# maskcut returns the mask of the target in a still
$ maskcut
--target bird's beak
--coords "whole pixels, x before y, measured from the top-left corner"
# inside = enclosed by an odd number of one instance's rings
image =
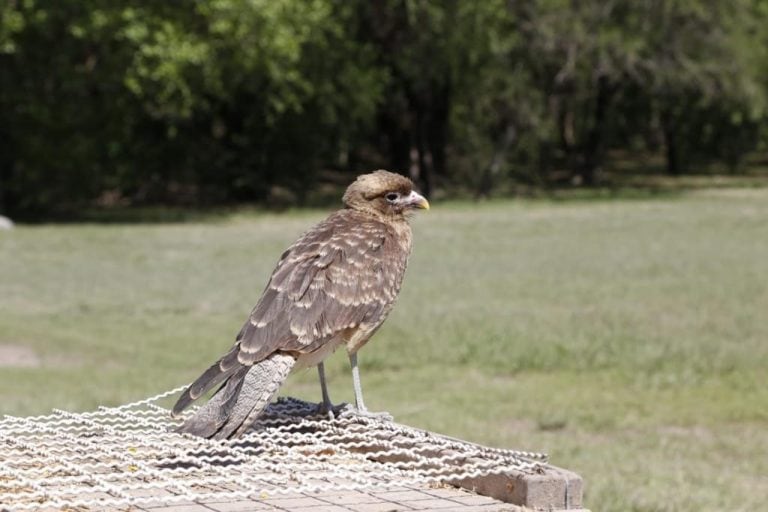
[[[429,210],[430,206],[426,198],[414,191],[412,191],[405,199],[406,205],[415,208]]]

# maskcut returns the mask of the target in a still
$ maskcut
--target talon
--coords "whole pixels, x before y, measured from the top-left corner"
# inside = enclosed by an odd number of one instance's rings
[[[322,416],[326,416],[330,420],[334,420],[336,416],[335,417],[334,406],[331,404],[327,404],[321,403],[317,405],[316,414]]]
[[[347,406],[340,411],[339,417],[362,417],[385,422],[394,422],[394,417],[388,412],[384,411],[374,412],[363,409],[359,409],[346,403]]]
[[[344,402],[337,405],[320,403],[317,405],[316,414],[321,415],[327,416],[328,419],[332,421],[345,415],[345,411],[353,407],[349,404]]]

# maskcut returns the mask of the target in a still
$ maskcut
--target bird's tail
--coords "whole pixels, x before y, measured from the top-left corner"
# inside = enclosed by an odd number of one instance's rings
[[[296,361],[295,357],[288,354],[276,353],[252,366],[239,364],[230,368],[222,367],[222,362],[217,362],[190,386],[182,395],[173,410],[173,415],[177,415],[204,392],[224,380],[224,383],[211,399],[180,427],[177,432],[188,433],[202,437],[220,439],[239,437],[257,418],[270,402],[293,367]]]

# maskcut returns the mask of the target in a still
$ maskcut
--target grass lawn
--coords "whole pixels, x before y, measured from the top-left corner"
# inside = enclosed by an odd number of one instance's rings
[[[759,510],[768,491],[768,189],[702,190],[669,198],[622,201],[530,201],[438,204],[414,220],[415,250],[398,306],[374,340],[361,353],[361,368],[368,407],[391,411],[398,421],[492,445],[549,452],[553,463],[579,472],[586,480],[586,505],[596,511],[654,511]],[[281,251],[325,213],[314,211],[279,215],[242,213],[176,224],[22,226],[0,234],[0,413],[24,415],[45,413],[53,407],[82,410],[136,400],[188,382],[228,347],[258,297]],[[333,401],[352,401],[351,381],[345,356],[336,354],[327,365]],[[281,392],[315,400],[320,396],[314,370],[293,376]]]

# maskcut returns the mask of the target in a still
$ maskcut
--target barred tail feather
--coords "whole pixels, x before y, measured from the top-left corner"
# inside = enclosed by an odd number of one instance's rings
[[[232,350],[211,366],[186,389],[184,391],[172,409],[172,416],[176,417],[192,403],[217,385],[227,380],[231,376],[242,369],[243,365],[237,360],[237,352],[240,348],[236,345]]]
[[[287,354],[276,353],[252,366],[242,366],[231,374],[226,382],[213,397],[176,431],[183,433],[188,433],[202,437],[219,439],[236,438],[243,434],[258,417],[270,402],[293,367],[296,361],[295,357]]]

